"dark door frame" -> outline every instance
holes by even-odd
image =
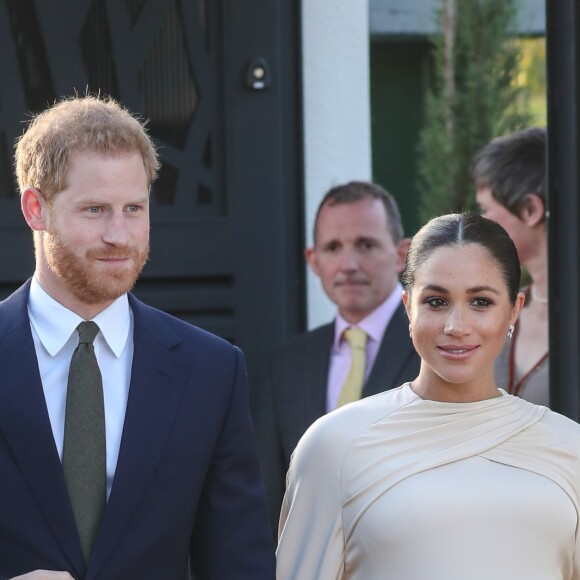
[[[43,108],[52,98],[42,91],[41,103],[32,104],[30,85],[26,96],[19,93],[22,85],[18,63],[23,67],[28,42],[35,37],[29,23],[38,25],[36,40],[42,40],[42,31],[50,38],[49,46],[60,55],[65,50],[70,58],[58,60],[52,52],[43,69],[46,79],[34,78],[56,98],[71,88],[71,77],[78,86],[91,80],[91,61],[102,73],[96,86],[109,82],[110,88],[133,83],[122,95],[131,94],[131,101],[123,103],[136,113],[148,116],[147,110],[140,110],[136,63],[142,62],[138,35],[147,31],[139,25],[130,29],[132,46],[120,48],[121,68],[115,69],[103,46],[102,28],[109,25],[112,40],[119,43],[118,24],[128,25],[125,11],[130,5],[135,19],[143,8],[150,24],[152,14],[165,19],[169,8],[181,17],[182,27],[196,16],[192,10],[212,11],[220,23],[218,43],[220,78],[214,97],[219,99],[220,138],[211,142],[225,160],[219,186],[225,193],[218,212],[191,211],[189,205],[177,217],[169,212],[169,205],[152,208],[151,260],[136,287],[136,293],[146,301],[230,339],[245,350],[251,372],[270,349],[305,328],[305,270],[302,259],[303,233],[302,118],[301,106],[300,3],[293,0],[211,0],[151,0],[147,2],[117,3],[112,1],[84,0],[76,3],[68,25],[75,33],[68,36],[68,44],[55,41],[52,18],[61,18],[62,0],[0,0],[0,25],[5,58],[0,55],[0,67],[13,82],[6,82],[0,107],[0,169],[8,176],[13,140],[20,131],[28,107]],[[30,233],[20,214],[17,195],[9,182],[0,201],[0,244],[2,248],[0,294],[4,297],[32,273],[34,265]],[[248,85],[248,69],[253,60],[267,69],[264,87]],[[98,35],[86,36],[87,14],[94,24]],[[74,51],[78,30],[82,29],[82,54]],[[194,57],[199,54],[199,34],[187,38],[195,44]],[[196,111],[204,125],[210,124],[202,106]],[[43,57],[42,42],[35,43],[37,62]],[[16,31],[15,20],[26,25],[25,34]],[[174,154],[166,143],[169,161],[180,153],[176,146]],[[30,19],[21,13],[27,6]]]
[[[260,291],[238,295],[245,303],[239,314],[239,326],[246,330],[240,336],[239,345],[246,351],[250,373],[269,350],[305,328],[305,270],[303,260],[303,162],[301,154],[302,132],[300,33],[300,3],[293,0],[227,0],[226,55],[226,87],[227,135],[233,158],[227,185],[237,217],[235,238],[247,241],[247,245],[237,257],[236,277],[241,288],[252,286]],[[257,60],[263,60],[269,72],[269,86],[261,91],[247,88],[248,67]],[[275,163],[263,163],[262,159],[275,150]],[[256,217],[261,214],[269,216],[256,231]]]
[[[576,421],[580,420],[580,256],[580,120],[578,106],[580,99],[580,39],[577,34],[580,27],[580,6],[576,0],[546,0],[548,97],[548,161],[549,259],[550,389],[551,407]]]

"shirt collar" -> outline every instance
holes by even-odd
[[[388,298],[365,318],[355,325],[348,322],[337,312],[335,324],[335,331],[333,347],[338,350],[344,331],[349,327],[354,326],[363,329],[369,338],[378,342],[382,341],[384,333],[394,313],[398,307],[401,300],[403,289],[402,285],[398,283],[394,290]]]
[[[40,341],[50,356],[54,356],[64,347],[79,324],[83,319],[79,316],[59,303],[44,291],[37,279],[33,277],[30,288],[28,307],[30,321]],[[128,338],[131,321],[131,315],[127,295],[123,294],[108,307],[92,319],[97,324],[106,343],[117,358],[121,355]]]

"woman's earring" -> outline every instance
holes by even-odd
[[[515,328],[513,323],[509,327],[507,334],[507,336],[510,340],[512,338]]]
[[[409,335],[412,339],[412,327],[410,323],[409,326]]]

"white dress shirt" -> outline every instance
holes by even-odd
[[[77,327],[83,319],[56,301],[43,290],[37,280],[33,277],[30,290],[28,310],[43,389],[55,443],[62,461],[67,384],[70,361],[78,343]],[[107,308],[92,319],[100,328],[94,342],[95,353],[102,376],[104,401],[106,433],[107,498],[111,490],[119,452],[130,383],[133,354],[133,318],[126,294],[117,299]]]

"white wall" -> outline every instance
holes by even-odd
[[[367,0],[302,0],[302,33],[304,136],[306,213],[305,217],[306,233],[305,245],[312,244],[312,231],[315,214],[319,201],[330,187],[352,180],[371,180],[371,154],[369,72],[369,28]],[[319,280],[309,270],[307,284],[308,327],[312,328],[329,321],[334,317],[335,309],[322,290]]]

